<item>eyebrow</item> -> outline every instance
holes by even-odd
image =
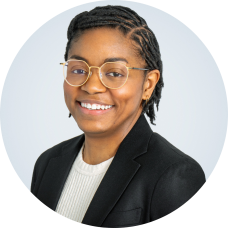
[[[106,62],[113,62],[122,61],[128,63],[128,61],[124,58],[120,58],[116,57],[114,58],[107,58],[104,60],[104,64]],[[88,63],[89,61],[87,59],[77,55],[73,55],[69,58],[71,59],[82,60]]]

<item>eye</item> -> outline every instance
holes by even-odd
[[[110,72],[105,74],[108,76],[117,77],[123,77],[123,75],[117,72]]]
[[[81,74],[79,75],[83,74],[87,74],[87,72],[85,70],[81,69],[76,69],[71,72],[75,74]]]

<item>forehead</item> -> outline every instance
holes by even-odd
[[[89,64],[101,64],[104,59],[116,57],[123,58],[127,59],[128,63],[138,62],[139,58],[136,53],[134,48],[133,41],[123,35],[118,29],[108,28],[102,27],[104,28],[99,28],[91,29],[84,31],[82,35],[75,41],[74,40],[72,44],[68,54],[68,59],[73,55],[77,55],[83,57],[87,59]]]

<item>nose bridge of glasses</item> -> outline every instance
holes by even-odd
[[[90,66],[89,69],[90,72],[89,77],[93,76],[92,75],[92,72],[91,68],[97,68],[98,70],[98,74],[100,71],[100,67],[96,66]]]

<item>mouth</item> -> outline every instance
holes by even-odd
[[[100,115],[108,112],[112,110],[114,106],[115,105],[109,105],[94,103],[86,103],[78,101],[76,101],[76,103],[82,113],[86,114],[95,115]]]

